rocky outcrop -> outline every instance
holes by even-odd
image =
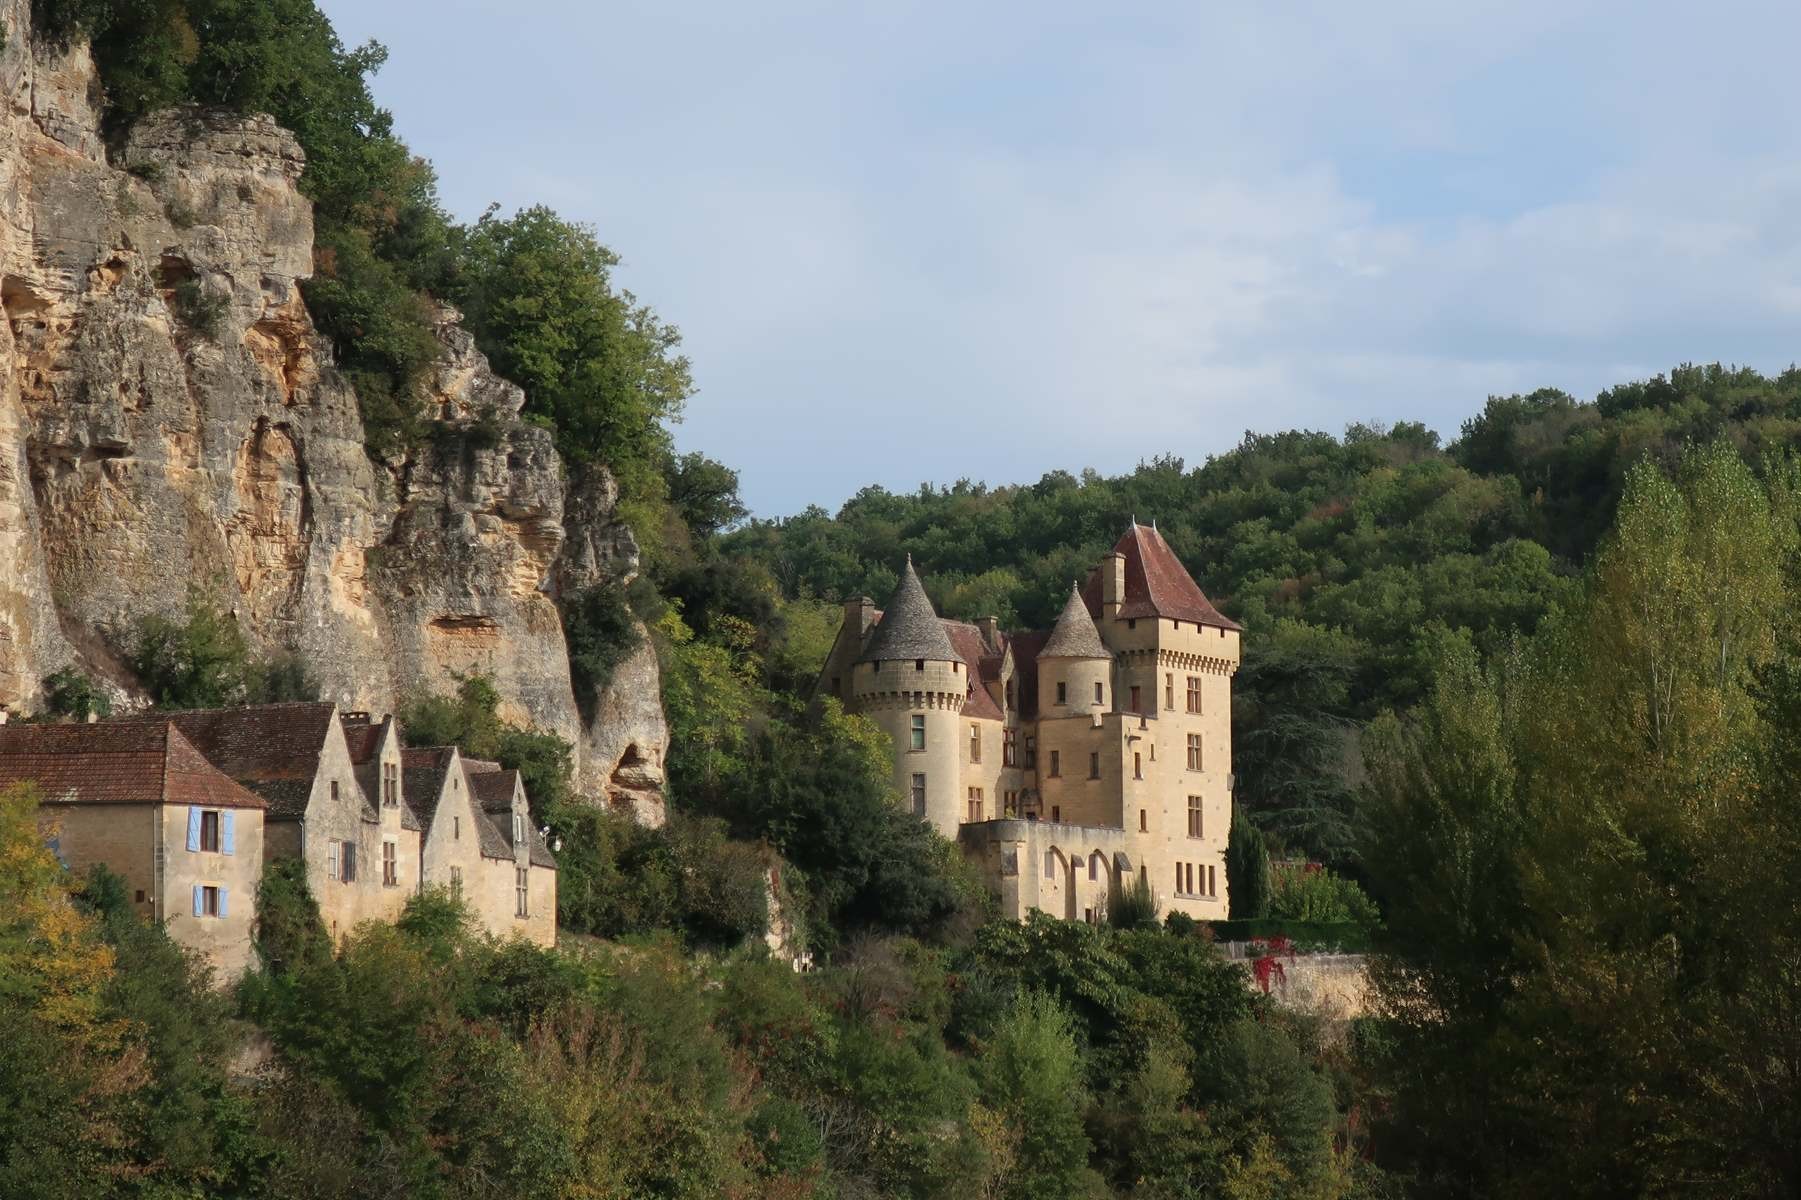
[[[508,717],[555,730],[575,743],[581,787],[659,820],[665,739],[655,657],[646,649],[620,671],[609,693],[578,705],[572,689],[556,598],[561,588],[630,577],[637,549],[614,515],[617,490],[599,469],[569,489],[548,433],[517,418],[525,396],[493,373],[448,308],[435,327],[444,352],[431,381],[433,429],[422,448],[378,464],[366,454],[357,399],[309,318],[299,284],[313,268],[311,207],[295,187],[305,163],[296,139],[268,119],[181,109],[142,120],[109,161],[97,117],[98,85],[87,53],[33,44],[27,0],[0,0],[7,36],[0,58],[0,310],[0,705],[34,708],[44,675],[73,664],[105,680],[128,702],[134,683],[115,657],[123,635],[146,613],[178,613],[196,590],[231,611],[259,650],[298,649],[330,697],[349,707],[388,712],[414,690],[449,688],[458,674],[478,669],[495,679]]]

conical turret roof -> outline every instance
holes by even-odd
[[[1111,659],[1111,655],[1102,640],[1077,587],[1072,584],[1071,594],[1046,643],[1038,654],[1038,658],[1066,658]]]
[[[900,582],[884,611],[859,662],[916,659],[927,659],[941,661],[961,661],[931,603],[915,571],[909,556]]]

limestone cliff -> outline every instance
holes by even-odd
[[[559,591],[636,571],[636,544],[614,517],[617,491],[602,472],[570,487],[547,432],[519,421],[523,392],[492,373],[451,310],[438,314],[442,358],[431,382],[434,430],[422,448],[378,464],[366,456],[357,400],[312,324],[297,284],[313,269],[311,207],[295,186],[305,163],[297,141],[268,118],[181,110],[143,120],[110,158],[99,133],[98,85],[87,53],[33,44],[27,0],[0,0],[8,35],[0,57],[0,309],[0,705],[33,708],[44,676],[73,663],[131,697],[133,681],[115,656],[123,635],[145,613],[178,613],[196,588],[232,612],[259,650],[299,649],[331,698],[348,707],[387,711],[416,688],[448,689],[458,671],[483,670],[496,681],[508,716],[555,730],[575,743],[582,788],[660,821],[664,727],[655,657],[643,646],[591,706],[575,703],[556,600]]]

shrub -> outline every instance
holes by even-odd
[[[109,696],[86,675],[72,668],[65,668],[43,679],[46,711],[55,715],[72,717],[78,720],[87,720],[90,716],[101,718],[110,715],[112,706]]]
[[[1155,928],[1157,921],[1157,903],[1147,878],[1140,876],[1107,900],[1106,918],[1113,927],[1123,929]]]
[[[171,709],[215,707],[240,702],[245,696],[249,656],[247,644],[235,620],[205,602],[192,599],[180,621],[153,614],[140,620],[129,657],[130,665],[155,704]]]
[[[585,716],[591,718],[599,694],[610,682],[617,667],[641,642],[637,621],[627,600],[626,589],[613,582],[585,589],[565,600],[562,613],[569,663],[576,696]]]
[[[1289,921],[1328,924],[1352,924],[1366,929],[1375,927],[1379,920],[1379,913],[1374,903],[1356,882],[1338,875],[1317,864],[1310,863],[1283,867],[1273,872],[1273,888],[1270,905],[1270,916]]]

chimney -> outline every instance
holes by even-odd
[[[978,618],[976,623],[983,636],[986,647],[990,649],[996,649],[1000,646],[999,639],[998,616],[984,616]]]
[[[859,639],[866,636],[874,621],[874,604],[872,599],[866,596],[860,596],[844,604],[844,623],[855,632]]]
[[[1115,552],[1105,557],[1101,564],[1101,615],[1104,620],[1116,618],[1123,603],[1125,588],[1125,559],[1122,554]]]

